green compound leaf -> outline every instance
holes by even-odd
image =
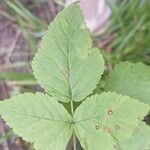
[[[72,135],[72,128],[71,126],[72,118],[69,113],[65,110],[63,106],[60,104],[53,98],[47,95],[41,94],[43,93],[32,94],[26,93],[28,94],[23,94],[2,102],[0,102],[0,115],[1,113],[3,119],[6,120],[8,125],[13,128],[15,133],[22,137],[27,141],[33,143],[36,149],[37,150],[52,150],[50,149],[59,150],[65,150],[65,148],[68,142]]]
[[[142,63],[137,63],[135,64],[127,62],[122,62],[115,66],[114,70],[110,75],[107,81],[106,80],[105,90],[108,91],[112,91],[122,94],[130,96],[140,100],[140,101],[145,103],[150,104],[150,67],[145,65]]]
[[[122,150],[149,150],[150,148],[150,128],[149,126],[144,124],[145,123],[141,123],[137,129],[136,127],[133,133],[133,137],[132,137],[126,141],[121,143],[120,142],[120,146]]]
[[[113,150],[116,144],[116,143],[124,141],[132,137],[132,132],[136,129],[143,118],[148,112],[150,107],[148,105],[141,103],[134,99],[111,92],[107,92],[109,93],[103,93],[100,95],[96,95],[89,98],[85,101],[76,109],[74,117],[75,127],[75,132],[81,143],[82,147],[86,150],[97,150],[102,149],[109,150]]]
[[[98,49],[91,48],[92,44],[89,31],[87,29],[80,9],[78,5],[74,3],[66,9],[59,14],[51,25],[50,25],[47,33],[42,40],[41,47],[37,53],[33,61],[33,68],[35,76],[40,84],[45,90],[47,92],[53,96],[55,96],[59,101],[68,102],[72,100],[75,101],[80,101],[84,99],[87,95],[91,93],[100,79],[101,74],[103,73],[104,67],[104,61]]]

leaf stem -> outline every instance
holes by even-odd
[[[74,134],[73,141],[73,150],[76,150],[76,136]]]
[[[71,99],[71,113],[73,117],[74,111],[73,101]]]
[[[73,139],[73,150],[76,150],[76,136],[74,134]],[[72,117],[74,114],[74,105],[72,99],[71,101],[71,111]]]

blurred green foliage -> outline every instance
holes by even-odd
[[[109,4],[112,10],[112,15],[108,29],[102,37],[107,35],[108,37],[109,35],[113,37],[111,41],[109,42],[108,46],[112,51],[112,53],[106,57],[108,61],[111,61],[111,63],[115,64],[121,61],[128,60],[134,62],[142,61],[143,62],[147,64],[150,64],[150,11],[150,0],[114,0],[113,2],[109,0]]]

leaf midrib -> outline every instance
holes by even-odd
[[[72,38],[67,36],[68,34],[67,35],[63,27],[62,22],[60,23],[61,25],[61,27],[64,34],[67,39],[68,42],[67,53],[68,51],[67,60],[68,65],[67,63],[68,67],[68,77],[70,92],[71,101],[73,101],[73,97],[72,88],[71,78],[71,74],[70,69],[71,71],[70,64],[70,39],[72,39]],[[65,13],[64,13],[66,17],[68,24],[73,24],[68,21],[68,19],[67,14]]]

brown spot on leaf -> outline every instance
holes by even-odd
[[[95,128],[97,130],[101,127],[98,125],[96,125]]]
[[[121,129],[120,125],[116,124],[115,126],[115,130],[120,130]]]
[[[108,127],[104,129],[106,133],[110,133],[110,127],[109,129]]]
[[[108,115],[112,115],[113,114],[113,110],[112,109],[108,109],[107,113],[108,111]]]

